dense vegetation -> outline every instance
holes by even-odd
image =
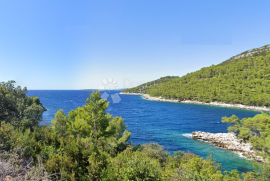
[[[244,52],[218,65],[213,65],[209,67],[203,68],[200,70],[172,80],[150,88],[144,91],[152,96],[161,97],[169,99],[188,100],[194,100],[206,102],[214,101],[235,104],[241,104],[255,106],[270,106],[270,45],[268,45],[263,47]],[[126,92],[136,92],[137,88],[124,90]]]
[[[4,121],[8,123],[10,123],[17,128],[22,126],[23,127],[28,128],[32,127],[37,126],[39,121],[41,121],[42,117],[43,107],[38,97],[32,97],[26,96],[27,90],[26,88],[23,89],[19,86],[15,88],[14,85],[15,81],[10,81],[8,82],[4,82],[0,83],[0,121]]]
[[[123,91],[123,92],[138,93],[143,93],[150,89],[154,87],[162,84],[163,83],[168,82],[174,79],[179,78],[178,76],[165,76],[167,77],[162,77],[159,79],[145,83],[136,87],[124,90]]]
[[[260,154],[265,158],[269,160],[270,160],[270,115],[265,113],[264,113],[256,115],[252,118],[245,118],[241,120],[236,116],[234,115],[230,117],[226,117],[222,118],[222,122],[232,123],[232,126],[228,127],[228,131],[231,132],[235,132],[238,137],[243,139],[247,142],[250,142],[254,148],[258,151],[258,154]]]
[[[19,109],[23,113],[27,110],[28,116],[20,118],[17,114],[10,114],[1,111],[12,109],[3,106],[7,105],[14,108],[26,99],[26,90],[15,99],[17,90],[21,90],[19,87],[15,88],[12,82],[1,84],[1,90],[6,90],[5,95],[0,98],[4,100],[16,99],[9,104],[2,104],[6,101],[2,101],[0,109],[3,117],[0,128],[0,147],[1,151],[0,158],[0,178],[6,178],[7,175],[15,180],[56,180],[60,179],[69,180],[113,180],[185,180],[201,181],[212,180],[223,181],[246,180],[260,180],[265,181],[270,179],[269,166],[265,165],[260,172],[250,172],[243,174],[242,179],[236,170],[229,172],[223,171],[219,164],[212,160],[211,156],[205,159],[190,153],[177,152],[172,156],[166,152],[162,146],[154,143],[134,146],[128,142],[131,133],[127,131],[124,121],[121,117],[115,117],[105,112],[109,104],[106,100],[101,100],[99,92],[93,92],[85,105],[69,112],[67,116],[61,109],[56,113],[51,125],[45,125],[37,124],[41,121],[40,116],[36,117],[36,109],[29,109],[29,105]],[[26,118],[30,124],[23,124]]]

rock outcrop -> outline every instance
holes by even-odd
[[[228,150],[231,151],[239,153],[245,157],[254,159],[255,160],[259,162],[263,162],[265,161],[263,157],[256,154],[255,150],[254,152],[254,147],[250,144],[252,143],[245,143],[244,140],[240,139],[233,133],[215,133],[217,134],[212,133],[197,131],[199,132],[192,132],[192,138],[195,139],[201,140],[208,141],[212,142],[215,146],[223,148]]]
[[[43,112],[46,111],[48,111],[48,109],[43,106],[41,102],[40,105],[42,106]]]
[[[41,107],[43,107],[43,111],[48,111],[48,109],[43,106]]]
[[[257,48],[250,50],[247,51],[233,57],[226,61],[232,61],[242,58],[251,57],[249,56],[254,56],[258,55],[257,56],[264,52],[270,52],[270,45],[265,45],[267,46],[262,46],[264,47]]]

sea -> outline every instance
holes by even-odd
[[[223,170],[230,171],[236,169],[240,172],[247,172],[255,169],[254,162],[241,156],[241,155],[213,146],[211,143],[192,139],[190,134],[194,131],[201,131],[215,133],[226,133],[229,125],[221,122],[222,117],[227,116],[231,116],[234,114],[240,118],[252,117],[260,112],[231,108],[217,107],[213,106],[179,103],[161,102],[146,100],[139,95],[126,95],[118,94],[122,91],[114,90],[100,92],[103,98],[107,98],[110,103],[107,112],[115,116],[120,116],[124,119],[127,130],[131,132],[130,140],[134,145],[148,143],[157,143],[165,147],[163,148],[172,154],[178,151],[190,152],[205,158],[212,156],[215,161],[221,164]],[[50,124],[57,110],[61,109],[66,113],[84,105],[87,98],[89,98],[93,90],[28,90],[27,96],[35,96],[39,97],[44,107],[48,109],[43,115],[43,120],[42,124]]]

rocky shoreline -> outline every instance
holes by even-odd
[[[140,93],[126,93],[122,92],[119,94],[130,95],[140,95],[145,99],[153,101],[169,102],[182,102],[178,100],[168,99],[164,99],[160,97],[152,97],[148,94]]]
[[[257,155],[255,151],[254,152],[254,147],[250,144],[252,143],[246,143],[241,139],[240,139],[233,133],[212,133],[197,131],[199,132],[192,132],[192,138],[195,139],[212,142],[215,146],[223,148],[227,150],[232,151],[238,153],[247,158],[251,158],[259,162],[265,162],[265,159],[261,156]]]
[[[259,111],[270,111],[270,109],[266,107],[262,107],[250,106],[239,104],[229,104],[217,102],[213,102],[207,103],[198,101],[194,101],[188,100],[182,101],[171,99],[164,99],[160,97],[151,97],[150,95],[141,93],[126,93],[122,92],[119,94],[130,95],[140,95],[145,99],[154,101],[171,102],[176,102],[192,104],[208,105],[212,106],[225,107],[234,108],[250,110]]]
[[[240,139],[233,133],[215,133],[217,134],[212,133],[197,131],[199,132],[193,132],[191,138],[195,139],[212,142],[215,146],[223,148],[227,150],[235,152],[247,158],[251,158],[259,162],[265,162],[264,158],[261,156],[257,155],[254,149],[251,144],[252,143],[246,143],[241,139]],[[150,95],[141,93],[125,93],[121,92],[120,94],[129,95],[140,95],[145,99],[153,101],[171,102],[180,103],[200,104],[207,105],[223,107],[228,107],[235,108],[252,110],[259,111],[270,111],[270,109],[265,107],[245,106],[246,105],[236,104],[229,104],[214,102],[207,103],[196,101],[191,101],[189,100],[183,101],[168,99],[164,99],[160,97],[151,97]]]
[[[43,112],[46,111],[48,111],[48,109],[44,107],[42,103],[39,104],[42,106]]]

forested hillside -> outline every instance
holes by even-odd
[[[145,92],[150,89],[154,87],[162,84],[163,83],[170,81],[174,79],[179,78],[178,76],[164,76],[166,77],[162,77],[159,79],[145,83],[136,87],[124,90],[123,92],[137,93],[141,93]]]
[[[255,106],[270,106],[270,45],[265,46],[260,48],[247,51],[233,57],[217,65],[213,65],[209,67],[203,68],[200,70],[161,84],[144,91],[152,96],[160,96],[167,99],[190,100],[196,100],[205,102],[209,102],[213,101],[236,104],[241,104]],[[124,90],[126,92],[134,92],[136,88]]]

